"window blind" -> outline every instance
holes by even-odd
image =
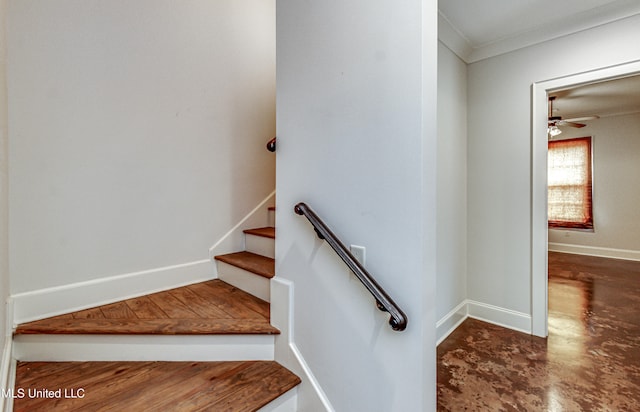
[[[573,139],[550,141],[548,145],[548,211],[549,227],[568,228],[593,229],[592,198],[592,182],[591,137],[583,137]]]

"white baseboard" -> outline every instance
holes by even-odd
[[[94,335],[37,335],[15,335],[13,346],[13,358],[22,361],[45,361],[49,362],[72,361],[212,361],[251,360],[274,360],[274,335]]]
[[[467,300],[469,317],[525,333],[531,333],[531,316],[527,314],[496,306],[470,300]]]
[[[13,325],[89,308],[139,296],[203,281],[214,278],[214,264],[209,259],[115,276],[76,283],[62,286],[43,289],[12,295],[10,301],[13,307]]]
[[[236,252],[240,250],[244,250],[244,235],[243,230],[254,227],[263,227],[269,224],[269,217],[268,204],[272,203],[275,197],[276,191],[274,190],[251,211],[232,228],[209,248],[209,256],[211,260],[217,255]]]
[[[549,251],[573,254],[610,258],[627,260],[640,261],[640,251],[632,250],[609,248],[588,246],[559,243],[549,243],[548,246]]]
[[[456,329],[468,316],[468,301],[464,300],[440,320],[436,323],[436,345],[438,345]]]
[[[271,324],[280,330],[281,334],[275,337],[275,360],[292,371],[301,378],[302,382],[299,386],[297,394],[298,410],[335,412],[326,394],[315,377],[311,369],[295,344],[293,330],[294,325],[293,312],[293,302],[294,284],[288,280],[276,277],[271,279]]]
[[[467,299],[462,302],[436,323],[437,333],[436,337],[438,346],[443,341],[465,320],[469,317],[514,330],[530,334],[531,332],[531,316],[527,314]]]

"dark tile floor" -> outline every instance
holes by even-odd
[[[549,337],[544,339],[513,331],[469,318],[438,347],[438,411],[640,411],[640,262],[625,261],[557,253],[549,253]]]

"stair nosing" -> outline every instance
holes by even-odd
[[[131,321],[120,319],[90,319],[89,325],[85,326],[72,325],[81,322],[77,319],[50,320],[46,325],[34,325],[40,321],[22,324],[16,328],[14,335],[135,335],[175,335],[184,336],[207,335],[275,335],[280,334],[279,330],[266,321],[250,319],[231,319],[213,322],[219,324],[208,329],[204,328],[198,329],[188,327],[190,323],[207,324],[199,319],[142,319]],[[128,329],[121,329],[124,324]]]

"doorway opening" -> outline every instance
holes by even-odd
[[[640,61],[609,67],[532,84],[532,184],[531,257],[531,288],[532,292],[531,329],[533,335],[544,337],[548,336],[548,242],[547,197],[547,162],[548,140],[547,128],[548,122],[548,95],[580,86],[636,75],[640,73]]]

